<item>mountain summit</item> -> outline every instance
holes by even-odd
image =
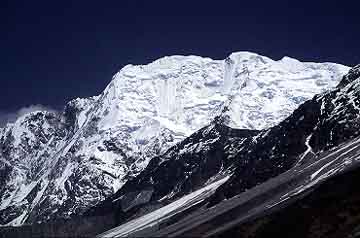
[[[38,111],[23,116],[13,123],[0,130],[0,225],[15,225],[38,222],[81,214],[87,209],[113,194],[123,186],[125,182],[139,174],[155,156],[161,155],[173,146],[201,128],[220,118],[223,124],[238,129],[266,129],[278,123],[288,116],[303,102],[324,91],[335,87],[349,68],[338,64],[330,63],[305,63],[286,57],[278,61],[249,52],[232,53],[226,60],[216,60],[194,56],[175,56],[165,57],[146,65],[127,65],[117,73],[101,95],[83,99],[75,99],[69,102],[62,113]]]
[[[299,106],[290,116],[275,126],[260,131],[231,129],[215,121],[211,125],[200,130],[169,150],[164,154],[151,160],[146,169],[134,179],[127,182],[116,194],[89,211],[89,215],[98,216],[106,214],[110,218],[119,219],[114,222],[120,225],[103,233],[98,237],[145,236],[155,237],[182,236],[189,237],[216,236],[225,237],[239,236],[250,237],[265,237],[274,233],[291,237],[357,237],[359,230],[358,204],[359,194],[353,181],[359,174],[360,158],[359,135],[360,69],[357,65],[346,74],[336,88],[317,95]],[[298,223],[295,229],[278,229],[285,224],[293,225]]]

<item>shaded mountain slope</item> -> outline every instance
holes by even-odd
[[[220,237],[233,237],[256,238],[273,236],[290,237],[327,237],[331,238],[344,237],[352,238],[353,237],[360,237],[360,189],[358,189],[358,182],[360,178],[360,168],[356,169],[330,179],[316,189],[312,190],[310,194],[283,208],[276,212],[234,227],[217,235]]]
[[[230,179],[218,190],[217,194],[218,198],[214,198],[213,202],[224,197],[231,197],[268,179],[288,170],[292,167],[303,163],[307,161],[316,161],[318,153],[329,150],[335,147],[341,143],[358,136],[360,127],[360,64],[349,71],[335,90],[318,95],[303,104],[290,116],[278,125],[259,134],[256,138],[256,143],[249,150],[238,153],[235,159],[236,163],[234,173]]]
[[[115,212],[115,217],[119,223],[134,215],[138,216],[157,208],[177,199],[182,196],[206,185],[228,174],[227,169],[233,162],[234,153],[252,142],[251,138],[256,135],[258,131],[235,129],[230,128],[221,124],[216,120],[210,125],[203,128],[181,142],[167,151],[164,155],[156,157],[150,161],[148,167],[135,178],[129,181],[116,193],[104,202],[90,210],[87,215],[102,215]]]
[[[343,159],[343,156],[335,157],[328,155],[342,150],[343,143],[347,143],[351,146],[358,141],[350,142],[359,135],[359,128],[360,70],[360,66],[356,66],[344,77],[336,89],[316,96],[303,104],[290,116],[278,125],[267,130],[264,130],[248,139],[242,145],[233,151],[232,162],[225,171],[231,175],[230,179],[222,185],[210,199],[208,206],[213,206],[226,198],[230,198],[247,190],[259,185],[272,178],[285,173],[288,179],[302,177],[297,184],[303,186],[312,182],[307,179],[308,174],[297,175],[297,170],[306,166],[310,167],[309,173],[330,157],[329,165],[338,166],[337,159]],[[148,177],[152,177],[152,171],[156,171],[157,165],[153,170],[151,166],[143,173],[149,173]],[[141,182],[141,176],[132,181],[134,187]],[[161,185],[167,184],[166,174],[161,181]],[[349,161],[342,161],[339,166],[352,161],[351,157]],[[121,205],[112,207],[121,210]],[[177,164],[175,159],[168,163]],[[172,169],[170,173],[175,173],[177,169]],[[337,172],[342,169],[335,167]],[[117,215],[123,217],[122,212]],[[222,157],[225,162],[227,157]],[[119,200],[125,198],[120,196]]]
[[[251,237],[255,234],[264,237],[272,233],[282,236],[298,233],[304,235],[308,234],[312,237],[320,237],[330,231],[335,235],[336,225],[333,229],[330,225],[335,223],[340,218],[337,228],[345,227],[348,234],[352,233],[352,229],[356,228],[358,215],[357,208],[358,191],[355,180],[345,185],[343,179],[337,180],[337,176],[357,171],[358,175],[360,163],[360,137],[346,141],[331,151],[321,152],[317,161],[304,163],[239,194],[229,199],[221,201],[217,205],[210,208],[205,205],[193,211],[186,212],[180,220],[168,221],[164,223],[159,222],[157,229],[148,226],[132,232],[130,236],[172,237],[177,236],[181,237],[218,236],[224,237],[234,235],[242,237]],[[306,205],[300,209],[299,216],[290,218],[285,216],[277,220],[277,212],[291,216],[288,212],[288,206],[303,200],[311,203],[316,200],[313,206],[314,217]],[[315,205],[321,202],[324,198],[324,205],[335,205],[328,207],[321,205],[318,211]],[[335,179],[336,183],[330,182],[330,187],[326,182]],[[113,232],[120,229],[126,224],[112,230]],[[289,225],[293,226],[278,229],[283,225]],[[343,198],[344,204],[335,198]],[[329,214],[337,215],[334,217],[328,217]],[[345,197],[348,191],[350,197]],[[310,228],[315,228],[312,234]],[[347,213],[352,210],[351,216]],[[350,179],[355,178],[351,174]],[[295,211],[292,215],[298,215]],[[342,204],[346,207],[337,206]],[[318,216],[319,220],[313,219]],[[321,188],[325,184],[324,190]],[[310,199],[307,198],[310,193]],[[297,224],[302,222],[305,224]]]
[[[338,64],[328,63],[304,63],[288,57],[276,61],[264,56],[248,52],[232,53],[226,60],[216,60],[195,56],[174,56],[164,57],[146,65],[128,65],[119,71],[101,94],[93,97],[71,100],[62,112],[57,113],[37,111],[23,116],[13,123],[0,130],[0,225],[17,225],[41,222],[62,218],[68,218],[82,214],[89,208],[108,198],[121,188],[128,180],[137,176],[148,164],[151,159],[164,153],[170,148],[213,121],[215,117],[220,116],[226,125],[244,129],[264,129],[276,124],[285,118],[299,105],[316,94],[335,86],[349,68]],[[195,187],[203,183],[205,178],[187,180],[182,186]],[[220,163],[216,162],[215,171]]]

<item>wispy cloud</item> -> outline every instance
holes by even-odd
[[[14,122],[16,119],[22,116],[31,112],[40,110],[43,111],[55,111],[55,110],[47,106],[37,104],[35,105],[31,105],[24,107],[21,108],[16,111],[10,112],[1,112],[0,110],[0,127],[2,127],[6,125],[8,123]]]

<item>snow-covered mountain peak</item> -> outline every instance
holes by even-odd
[[[0,192],[0,224],[18,224],[74,215],[82,213],[85,209],[112,194],[128,180],[136,175],[146,167],[150,159],[163,153],[172,146],[220,116],[231,127],[246,129],[260,129],[267,128],[279,122],[289,115],[301,103],[318,93],[336,86],[349,67],[330,63],[304,63],[288,58],[277,61],[251,52],[235,52],[222,61],[196,56],[170,56],[159,59],[147,65],[127,65],[116,74],[101,95],[84,99],[77,98],[69,102],[62,114],[33,113],[20,118],[1,133],[0,171],[5,174],[0,183],[5,185]],[[22,184],[21,191],[17,189]]]
[[[268,103],[274,102],[279,109],[290,107],[293,111],[297,105],[325,88],[330,88],[336,85],[343,74],[347,72],[347,67],[335,64],[302,63],[297,60],[286,57],[278,61],[271,60],[270,58],[249,52],[237,52],[232,54],[225,60],[215,60],[194,56],[172,56],[164,57],[147,65],[128,65],[118,72],[104,93],[114,101],[110,103],[119,105],[119,110],[127,113],[120,113],[134,123],[136,119],[141,120],[155,120],[180,134],[188,135],[208,123],[214,113],[218,113],[219,109],[231,98],[236,98],[242,95],[258,91],[260,95],[254,95],[245,102],[255,103],[254,106],[264,106],[267,102],[260,102],[264,98],[269,98]],[[278,116],[270,115],[277,118],[271,121],[259,122],[262,118],[245,122],[238,114],[230,115],[233,127],[262,129],[274,125],[290,113]],[[290,102],[289,98],[294,92],[300,101],[289,105],[282,105]],[[274,92],[282,91],[282,96]],[[121,107],[119,104],[115,99],[121,100]],[[237,105],[234,110],[242,107]],[[273,109],[266,109],[267,113]],[[117,116],[108,115],[113,118]],[[121,116],[117,118],[121,121]]]
[[[343,74],[347,72],[349,68],[341,65],[329,63],[303,63],[297,60],[286,57],[278,61],[250,52],[235,52],[224,60],[216,60],[195,56],[166,56],[146,65],[127,65],[117,73],[101,95],[86,99],[76,99],[69,103],[78,128],[83,128],[79,131],[95,130],[104,137],[112,138],[116,137],[127,144],[124,151],[127,157],[141,158],[139,166],[143,168],[151,157],[162,152],[199,129],[207,125],[218,115],[226,118],[225,122],[231,127],[246,129],[263,129],[274,125],[286,117],[300,104],[314,95],[337,85]],[[97,149],[95,145],[87,147],[96,153]]]
[[[13,141],[13,147],[17,147],[26,140],[27,144],[35,143],[36,139],[36,134],[42,129],[44,134],[51,129],[51,123],[59,123],[56,119],[56,115],[54,112],[40,111],[34,111],[27,114],[21,116],[13,123],[8,123],[4,129],[4,134],[9,133],[8,135]]]

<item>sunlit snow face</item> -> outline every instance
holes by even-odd
[[[303,63],[285,56],[281,61],[274,61],[269,58],[246,52],[233,53],[228,59],[223,61],[193,56],[178,56],[166,57],[144,66],[127,66],[120,71],[105,91],[106,98],[104,104],[110,113],[100,122],[99,127],[105,129],[117,124],[125,124],[132,128],[140,129],[141,125],[159,123],[160,127],[167,128],[180,135],[187,136],[207,124],[216,116],[223,113],[228,116],[230,126],[238,128],[263,129],[274,125],[282,120],[292,112],[297,106],[317,93],[335,86],[339,81],[348,68],[340,65],[330,64]],[[223,110],[226,105],[227,110]]]
[[[170,147],[211,122],[217,116],[223,117],[229,126],[239,128],[261,129],[270,127],[285,118],[301,103],[317,93],[335,86],[348,68],[344,66],[333,64],[302,63],[296,60],[287,58],[277,61],[248,52],[233,53],[227,60],[215,60],[193,56],[177,56],[165,57],[145,66],[126,66],[117,74],[101,95],[85,99],[76,99],[69,103],[69,117],[60,123],[71,123],[69,127],[62,128],[62,134],[51,141],[51,137],[47,137],[37,155],[43,155],[50,159],[48,163],[38,163],[43,157],[24,152],[16,155],[23,161],[30,161],[29,168],[22,166],[9,183],[16,187],[20,184],[25,184],[21,191],[30,192],[36,186],[25,175],[32,170],[41,188],[36,195],[36,201],[27,205],[32,208],[48,197],[53,198],[58,207],[69,202],[66,186],[74,187],[74,177],[83,183],[76,191],[83,206],[95,203],[104,198],[104,193],[99,193],[100,189],[108,194],[120,188],[126,181],[128,173],[134,176],[146,167],[151,158],[164,152]],[[28,134],[29,140],[38,143],[37,137],[32,138],[31,133],[15,123],[16,128],[8,127],[0,132],[10,131],[20,144],[23,134]],[[23,222],[29,214],[25,211],[12,221],[17,224]],[[22,198],[28,194],[19,194],[13,189],[7,202],[14,197]],[[36,170],[33,164],[41,164]],[[75,203],[73,208],[81,210]],[[46,129],[46,124],[38,126]],[[50,203],[49,212],[53,208]]]

